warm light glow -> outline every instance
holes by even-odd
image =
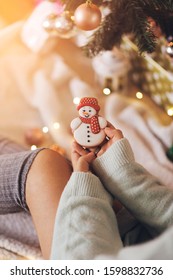
[[[32,152],[33,151],[37,149],[37,146],[36,145],[32,145],[31,148]]]
[[[58,129],[60,128],[60,124],[57,122],[56,121],[53,125],[53,128],[57,130]]]
[[[80,101],[80,98],[79,97],[75,97],[74,99],[73,97],[73,103],[76,105],[78,105]]]
[[[138,99],[142,99],[143,98],[143,94],[141,92],[137,92],[136,95],[136,96]]]
[[[22,19],[26,18],[26,16],[29,16],[35,6],[35,0],[15,0],[11,1],[5,0],[0,0],[0,17],[7,23],[5,24],[9,24]]]
[[[50,27],[50,23],[48,19],[46,19],[45,21],[44,19],[43,26],[45,29],[46,29]]]
[[[43,133],[48,133],[49,130],[48,127],[46,127],[46,126],[42,128]]]
[[[168,109],[167,108],[167,113],[169,116],[173,116],[173,107],[172,107]]]
[[[103,91],[104,94],[107,95],[111,94],[111,92],[110,88],[104,88]]]

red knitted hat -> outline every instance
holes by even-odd
[[[83,107],[85,106],[89,106],[92,107],[97,111],[101,110],[100,109],[100,105],[99,107],[98,102],[96,98],[92,97],[85,97],[81,99],[79,105],[77,106],[77,110],[78,110]]]

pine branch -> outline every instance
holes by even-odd
[[[154,50],[156,42],[155,41],[155,37],[149,25],[145,15],[142,7],[138,5],[139,1],[138,0],[134,0],[127,2],[127,0],[122,0],[115,3],[112,2],[111,8],[111,12],[105,19],[101,26],[93,35],[90,40],[88,44],[83,48],[86,54],[90,57],[97,55],[100,51],[107,50],[111,50],[115,46],[119,46],[120,43],[124,34],[133,33],[134,37],[140,52],[146,51],[151,52]]]
[[[135,42],[138,47],[140,53],[142,53],[146,51],[149,53],[151,53],[155,50],[156,46],[156,38],[149,23],[147,19],[148,17],[144,12],[143,8],[141,7],[135,7],[135,8],[132,15],[133,17],[133,28],[131,33],[134,35],[134,40]]]
[[[146,1],[141,1],[142,4],[143,2],[143,7],[147,7],[148,12],[150,10],[155,10],[171,12],[173,11],[173,1],[171,0],[155,0],[149,1],[151,0],[144,0]]]
[[[148,17],[152,17],[160,26],[163,32],[165,32],[165,15],[173,11],[173,1],[169,0],[168,1],[162,0],[130,0],[120,0],[115,1],[112,0],[110,7],[112,12],[107,16],[102,24],[99,29],[94,33],[89,42],[84,48],[86,54],[91,57],[97,55],[101,51],[105,50],[109,50],[113,48],[113,46],[118,46],[121,42],[122,38],[124,34],[130,33],[134,35],[134,39],[138,47],[140,53],[146,52],[150,53],[154,51],[156,47],[157,39],[153,33],[152,29],[148,22]]]
[[[83,47],[84,52],[90,57],[92,57],[96,55],[101,51],[106,50],[111,50],[115,45],[117,46],[120,44],[122,36],[124,32],[129,32],[129,25],[127,20],[123,20],[126,18],[126,10],[123,8],[127,8],[127,6],[123,5],[122,6],[120,2],[116,1],[115,2],[110,4],[110,8],[111,12],[106,16],[99,29],[91,36],[90,40],[87,45]],[[133,1],[129,3],[128,4],[130,11],[133,5]],[[126,0],[122,1],[126,2]]]
[[[83,48],[86,54],[91,57],[97,55],[100,51],[107,50],[111,50],[115,46],[119,46],[121,42],[123,35],[128,34],[132,34],[137,45],[140,53],[147,52],[152,53],[155,49],[157,41],[150,26],[148,22],[149,17],[153,18],[160,27],[163,33],[167,35],[168,33],[173,32],[173,27],[170,27],[173,22],[173,0],[112,0],[107,3],[110,8],[110,14],[106,16],[99,29],[91,36],[90,40],[87,45]],[[60,0],[66,4],[66,9],[73,10],[73,11],[82,3],[84,3],[84,0]],[[93,3],[99,5],[104,4],[105,0],[93,0]],[[172,21],[168,22],[169,17],[172,16]]]
[[[115,19],[113,22],[113,14],[111,14],[107,16],[99,29],[91,37],[89,42],[85,47],[84,45],[83,49],[87,56],[92,57],[96,55],[100,52],[104,50],[110,50],[112,49],[114,45],[119,45],[121,41],[122,33],[121,28],[118,28],[116,32],[114,29],[115,25],[118,27],[119,26],[119,22],[115,22]]]

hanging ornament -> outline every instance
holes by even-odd
[[[75,33],[75,26],[72,14],[68,11],[65,11],[58,15],[54,13],[51,14],[47,16],[43,22],[43,29],[49,33],[49,35],[56,36],[63,38],[71,38]]]
[[[162,36],[162,32],[160,27],[153,18],[149,17],[148,18],[148,22],[152,31],[157,38],[158,38]]]
[[[73,36],[74,36],[75,32],[75,26],[72,14],[68,11],[64,11],[63,13],[57,16],[54,22],[54,32],[55,32],[57,36],[64,38],[69,38]]]
[[[166,54],[169,55],[170,58],[173,58],[173,37],[171,37],[173,36],[169,37],[167,42],[166,49]]]
[[[87,0],[86,3],[79,5],[77,9],[75,10],[74,15],[74,21],[77,27],[85,31],[93,30],[97,28],[100,25],[102,16],[101,13],[100,9],[94,4],[91,1]]]
[[[47,3],[47,9],[43,12],[46,13],[47,13],[47,15],[44,19],[42,23],[42,26],[45,31],[50,35],[57,35],[55,31],[55,24],[57,19],[63,15],[64,8],[60,0],[48,0]],[[43,1],[45,4],[45,1],[41,0],[42,1],[38,1],[43,5]]]
[[[57,17],[57,15],[53,13],[49,15],[48,15],[43,22],[43,26],[44,30],[48,32],[49,34],[53,34],[54,30],[54,27],[55,21]]]

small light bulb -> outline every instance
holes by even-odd
[[[138,99],[142,99],[143,98],[143,94],[141,92],[137,92],[136,95],[136,96]]]
[[[36,145],[32,145],[31,148],[32,152],[33,151],[37,149],[37,146]]]
[[[173,116],[173,107],[172,107],[168,109],[167,108],[167,113],[169,116]]]
[[[46,127],[46,126],[42,128],[43,133],[48,133],[49,130],[48,127]]]
[[[80,101],[80,98],[78,97],[74,97],[73,99],[73,103],[76,105],[78,105]]]
[[[111,94],[111,92],[110,88],[104,88],[103,91],[104,94],[107,95]]]
[[[57,130],[58,129],[60,128],[60,124],[58,122],[54,122],[56,123],[53,123],[53,128]]]

